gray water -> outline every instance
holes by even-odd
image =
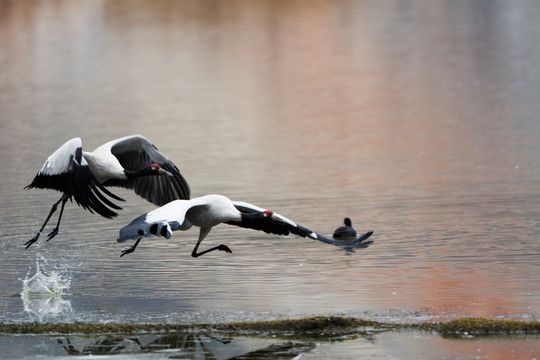
[[[151,1],[1,1],[0,6],[0,312],[0,322],[52,321],[181,322],[213,322],[338,314],[398,322],[438,321],[467,316],[537,320],[540,312],[540,120],[540,22],[540,4],[534,1]],[[120,228],[154,207],[126,190],[112,189],[126,201],[119,217],[109,221],[68,203],[59,235],[48,243],[42,240],[25,251],[23,244],[36,233],[59,194],[48,190],[23,190],[53,151],[70,138],[79,135],[88,151],[111,139],[136,133],[145,135],[178,166],[191,185],[193,197],[215,192],[267,208],[327,236],[349,216],[358,232],[375,230],[373,246],[353,252],[293,236],[280,237],[225,225],[214,228],[202,246],[227,243],[234,253],[213,252],[195,260],[190,256],[198,231],[178,232],[170,239],[145,239],[135,253],[119,258],[126,245],[115,243]],[[48,274],[55,272],[69,284],[51,310],[39,302],[33,310],[20,299],[24,279],[36,273],[37,266]],[[430,338],[417,352],[389,352],[393,345],[377,346],[379,358],[409,358],[457,347],[455,341],[445,346]],[[328,346],[336,357],[353,356],[361,347],[357,341]],[[376,336],[379,345],[408,342],[396,334]],[[491,355],[516,350],[509,340]],[[22,345],[15,357],[35,354]],[[539,340],[527,343],[539,353]]]

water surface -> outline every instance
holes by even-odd
[[[0,4],[0,259],[0,322],[34,321],[36,315],[26,311],[20,296],[24,279],[36,273],[36,260],[44,271],[61,273],[71,284],[61,297],[71,305],[64,311],[41,315],[40,321],[180,322],[243,320],[335,313],[396,321],[435,321],[464,316],[537,320],[540,309],[540,165],[540,121],[539,23],[540,7],[536,2],[515,2],[273,1],[152,1],[56,1],[44,3],[5,1]],[[127,201],[119,217],[107,221],[68,203],[59,235],[48,243],[43,239],[26,251],[23,244],[35,234],[59,193],[43,190],[24,191],[49,154],[71,137],[80,136],[89,151],[107,140],[135,133],[146,135],[181,169],[196,196],[215,192],[273,210],[323,234],[330,234],[348,215],[358,231],[375,230],[373,246],[353,252],[295,237],[278,237],[225,225],[215,228],[203,244],[209,247],[226,242],[234,253],[215,252],[194,260],[190,255],[198,231],[177,233],[172,239],[145,239],[134,254],[118,257],[125,245],[115,243],[119,228],[154,207],[126,190],[114,190]]]

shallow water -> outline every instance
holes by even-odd
[[[225,1],[142,2],[60,1],[39,3],[4,1],[0,4],[0,268],[0,322],[35,321],[20,297],[24,279],[36,273],[36,260],[45,273],[56,272],[70,281],[61,298],[70,307],[41,315],[40,321],[186,322],[266,319],[317,314],[344,314],[399,322],[436,321],[465,316],[536,320],[540,311],[540,180],[539,61],[540,7],[536,2],[443,2]],[[294,237],[277,237],[224,225],[214,229],[202,245],[228,244],[234,253],[212,253],[194,260],[190,256],[198,231],[177,233],[173,238],[144,240],[134,254],[118,257],[125,244],[115,243],[119,228],[153,207],[125,190],[113,189],[127,201],[118,219],[102,219],[68,203],[59,235],[48,243],[42,240],[26,251],[22,245],[37,231],[59,193],[43,190],[23,191],[51,152],[72,136],[81,136],[88,151],[111,139],[133,133],[145,134],[181,169],[196,196],[214,192],[274,210],[319,233],[330,234],[348,215],[359,232],[375,230],[373,246],[351,253],[335,247]],[[348,347],[340,343],[328,348],[344,353]],[[437,349],[436,340],[423,342],[430,350]]]

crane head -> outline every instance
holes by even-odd
[[[165,175],[172,176],[174,175],[165,170],[158,164],[155,164],[155,163],[150,166],[152,172],[157,174],[160,175]]]

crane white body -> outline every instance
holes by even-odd
[[[109,152],[102,151],[100,152],[83,152],[83,157],[87,163],[93,174],[100,184],[102,184],[108,180],[112,179],[127,180],[124,170],[117,158]]]

